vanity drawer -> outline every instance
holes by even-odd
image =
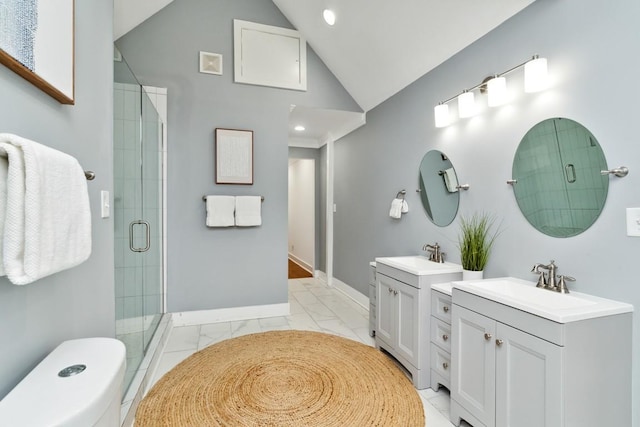
[[[431,307],[431,314],[441,320],[447,323],[451,324],[451,296],[445,294],[434,290],[432,290]]]
[[[432,343],[431,346],[431,370],[439,374],[443,378],[441,379],[446,380],[441,384],[450,389],[451,356],[450,353],[444,350],[437,346]]]
[[[449,353],[451,350],[451,325],[440,320],[436,318],[432,317],[431,326],[431,342]]]

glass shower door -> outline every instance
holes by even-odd
[[[163,308],[162,221],[162,122],[153,104],[124,62],[114,62],[115,77],[114,92],[114,204],[115,236],[116,337],[125,343],[127,354],[127,368],[125,376],[125,390],[128,388],[141,362],[162,315]]]

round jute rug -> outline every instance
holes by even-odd
[[[351,340],[323,333],[293,330],[289,331],[274,331],[243,336],[218,343],[193,354],[161,378],[139,405],[135,419],[135,426],[377,426],[425,426],[425,420],[421,400],[410,381],[389,358],[376,349]]]

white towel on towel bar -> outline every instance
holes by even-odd
[[[235,225],[238,226],[260,226],[262,222],[261,219],[261,205],[262,201],[260,196],[236,196],[236,202]]]
[[[0,179],[6,179],[6,198],[0,205],[6,205],[4,228],[1,233],[3,250],[2,257],[4,272],[12,283],[19,285],[27,284],[46,276],[79,265],[91,255],[91,216],[86,179],[83,170],[75,158],[51,148],[12,134],[0,134],[0,155],[8,159],[7,172]]]
[[[234,220],[235,200],[235,196],[222,196],[208,195],[206,198],[206,225],[209,227],[231,227],[235,224]]]

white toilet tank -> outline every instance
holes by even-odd
[[[120,407],[126,360],[125,344],[115,339],[109,338],[85,338],[63,342],[55,349],[22,380],[0,403],[0,426],[40,427],[47,426],[81,427],[96,426],[112,427],[120,425]]]

